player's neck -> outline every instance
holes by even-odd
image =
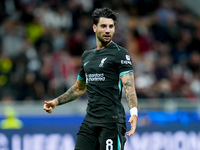
[[[96,45],[97,43],[97,46],[96,50],[104,49],[106,47],[113,41],[111,40],[110,42],[105,44],[99,41],[97,41]]]

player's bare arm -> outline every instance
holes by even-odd
[[[78,78],[76,82],[69,90],[68,89],[65,93],[51,101],[45,101],[44,107],[43,109],[47,111],[49,113],[51,113],[53,110],[57,105],[61,105],[72,101],[78,98],[85,93],[86,89],[86,85],[85,81],[80,81]]]
[[[122,83],[125,90],[126,97],[129,108],[130,109],[139,107],[138,106],[138,104],[137,97],[135,89],[134,76],[133,72],[129,72],[129,73],[122,75],[121,78]],[[129,136],[133,134],[134,134],[136,128],[137,120],[137,115],[132,115],[129,120],[129,123],[131,123],[131,130],[126,134]]]
[[[122,76],[121,77],[122,83],[125,90],[126,98],[128,103],[129,109],[134,108],[132,107],[137,107],[138,104],[137,97],[134,84],[134,76],[133,72],[128,72],[130,73],[125,74]]]
[[[63,105],[61,104],[67,103],[74,100],[78,98],[85,93],[86,89],[86,86],[85,81],[81,81],[78,79],[77,78],[76,84],[73,86],[66,92],[57,98],[58,100],[58,105]]]

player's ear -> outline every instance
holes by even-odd
[[[94,23],[93,28],[93,30],[96,34],[96,29],[97,27]]]

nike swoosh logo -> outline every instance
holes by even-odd
[[[84,62],[84,66],[88,64],[89,62],[88,60],[85,64]]]

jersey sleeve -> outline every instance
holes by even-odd
[[[78,77],[77,78],[82,81],[85,81],[85,73],[83,67],[84,66],[81,66],[79,72]]]
[[[130,56],[127,50],[123,49],[121,49],[121,51],[120,49],[116,55],[116,59],[117,67],[119,71],[120,76],[122,76],[122,75],[127,73],[133,71],[132,61]]]
[[[83,57],[82,55],[82,60],[80,70],[79,68],[79,73],[77,78],[82,81],[85,81],[86,80],[85,76],[85,72],[83,66]]]

